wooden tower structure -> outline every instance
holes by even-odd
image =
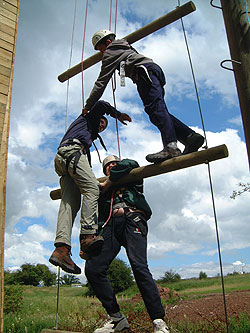
[[[3,333],[3,313],[4,291],[4,238],[5,216],[6,182],[7,164],[8,141],[11,103],[12,86],[16,44],[17,30],[19,11],[19,0],[0,0],[0,244],[0,266],[1,270],[0,287],[0,332]]]

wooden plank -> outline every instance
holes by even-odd
[[[7,34],[9,34],[9,35],[14,37],[15,35],[15,29],[12,28],[3,23],[2,22],[0,19],[0,31],[2,31]]]
[[[8,92],[9,90],[8,86],[5,85],[0,83],[0,93],[7,95],[8,95]]]
[[[12,61],[13,56],[12,52],[6,50],[0,49],[0,57],[7,58],[5,59],[10,60]]]
[[[0,74],[0,83],[6,85],[10,84],[9,83],[9,78],[6,76]]]
[[[18,10],[18,8],[17,7],[10,4],[5,1],[1,0],[0,1],[0,6],[1,8],[5,8],[5,9],[10,11],[11,12],[15,14],[17,14]]]
[[[18,0],[5,0],[4,2],[8,3],[16,7],[18,7]]]
[[[0,103],[5,104],[7,104],[8,96],[5,95],[0,93]]]
[[[0,40],[0,48],[4,49],[8,51],[13,52],[13,44],[7,42],[1,39]]]
[[[9,27],[14,29],[15,31],[15,21],[12,20],[6,17],[4,17],[0,12],[0,19],[2,24],[4,24]]]
[[[2,14],[3,17],[5,17],[15,22],[16,20],[16,14],[13,13],[3,7],[0,7],[0,18]]]
[[[215,147],[192,153],[169,159],[160,163],[147,165],[145,166],[132,169],[130,173],[115,183],[116,185],[121,184],[128,183],[132,181],[137,181],[141,179],[159,175],[162,174],[193,166],[213,161],[223,158],[228,157],[228,150],[226,145],[220,145]],[[61,193],[60,189],[58,189],[50,192],[50,196],[52,200],[56,200],[61,198]],[[102,177],[97,180],[101,182],[105,181],[108,177]]]
[[[14,36],[9,35],[2,31],[0,31],[0,39],[5,40],[3,41],[7,42],[11,44],[14,44]]]
[[[6,57],[1,57],[0,55],[0,65],[1,65],[7,68],[11,68],[12,66],[12,60],[8,59],[4,58]]]
[[[189,0],[189,2],[181,6],[179,6],[174,10],[166,14],[143,27],[124,37],[127,41],[131,44],[149,35],[154,32],[155,32],[169,24],[172,23],[196,10],[196,8],[193,2]],[[102,58],[102,52],[97,53],[69,69],[63,73],[58,76],[58,81],[63,82],[67,80],[100,61]]]
[[[0,115],[4,114],[6,111],[6,104],[0,103]]]
[[[0,74],[1,74],[9,78],[10,78],[11,73],[11,69],[6,67],[2,65],[0,65]]]

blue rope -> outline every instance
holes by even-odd
[[[246,0],[244,0],[246,9],[246,13],[249,25],[250,25],[250,21],[248,13],[248,9]]]

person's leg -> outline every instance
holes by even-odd
[[[98,228],[97,220],[98,216],[98,211],[97,207],[99,195],[99,191],[98,182],[90,166],[86,155],[82,154],[81,155],[77,165],[75,174],[73,168],[75,158],[70,162],[68,170],[70,175],[79,189],[79,190],[82,195],[82,203],[80,223],[81,223],[81,234],[95,234]]]
[[[79,274],[81,273],[81,269],[72,261],[71,257],[71,237],[73,224],[75,219],[76,215],[80,208],[81,196],[80,192],[78,188],[72,179],[67,172],[66,168],[66,164],[64,160],[60,155],[56,155],[55,162],[55,168],[58,175],[61,175],[60,181],[61,189],[61,201],[58,214],[56,235],[54,243],[56,248],[52,254],[49,260],[54,266],[59,266],[68,273]]]
[[[164,89],[161,83],[164,77],[163,71],[157,69],[157,73],[153,67],[153,64],[146,64],[144,65],[147,69],[151,80],[151,84],[144,80],[139,78],[138,82],[136,82],[138,92],[144,105],[146,113],[148,114],[151,121],[160,131],[164,148],[169,143],[177,140],[175,131],[173,123],[164,100]]]
[[[178,119],[172,115],[170,115],[174,126],[177,138],[177,140],[181,142],[185,147],[183,153],[184,154],[186,154],[197,151],[203,144],[204,142],[204,137],[198,133],[197,133],[183,123]]]
[[[151,273],[148,267],[147,258],[147,223],[143,215],[136,213],[127,216],[127,221],[124,236],[125,237],[124,244],[134,275],[137,284],[140,291],[149,315],[152,320],[162,318],[164,318],[165,313],[162,305],[158,289],[154,281]]]
[[[146,159],[150,162],[160,162],[172,157],[175,157],[181,155],[181,153],[177,146],[177,139],[173,122],[171,116],[168,111],[164,98],[164,90],[163,85],[165,84],[165,80],[164,73],[158,65],[152,63],[143,65],[144,68],[147,72],[150,80],[146,81],[143,76],[144,75],[139,76],[138,80],[136,83],[138,92],[143,102],[145,109],[146,113],[148,114],[151,121],[160,131],[163,144],[163,150],[158,153],[146,155]]]
[[[112,227],[111,225],[112,221],[109,221],[109,225],[104,228],[103,231],[104,244],[99,255],[91,257],[90,259],[86,261],[85,268],[85,274],[87,279],[94,291],[96,295],[109,315],[120,311],[120,309],[110,282],[107,276],[107,273],[109,266],[120,250],[120,245],[113,233]]]
[[[80,192],[78,188],[72,179],[69,175],[65,175],[60,178],[61,192],[61,201],[58,214],[57,227],[55,242],[53,243],[64,243],[71,247],[71,237],[73,225],[76,215],[80,208],[81,198]]]
[[[98,215],[98,207],[99,189],[98,182],[90,166],[86,155],[81,154],[74,173],[74,166],[75,156],[70,162],[68,170],[70,175],[79,189],[79,190],[82,195],[82,203],[80,223],[81,225],[80,233],[80,237],[81,251],[87,255],[100,250],[103,244],[103,238],[100,236],[96,236],[97,231],[98,227],[97,221]],[[81,257],[84,258],[83,254]]]

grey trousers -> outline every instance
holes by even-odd
[[[66,158],[76,151],[81,151],[81,147],[78,145],[73,145],[60,148],[55,158],[55,171],[60,176],[61,194],[61,201],[58,214],[55,243],[64,243],[71,246],[71,236],[73,224],[81,205],[81,194],[82,196],[82,202],[80,222],[81,225],[80,234],[94,234],[98,228],[97,222],[98,218],[98,205],[99,191],[98,182],[88,162],[86,155],[82,154],[77,164],[76,173],[73,173],[73,165],[75,157],[70,161],[68,168],[66,166]]]

